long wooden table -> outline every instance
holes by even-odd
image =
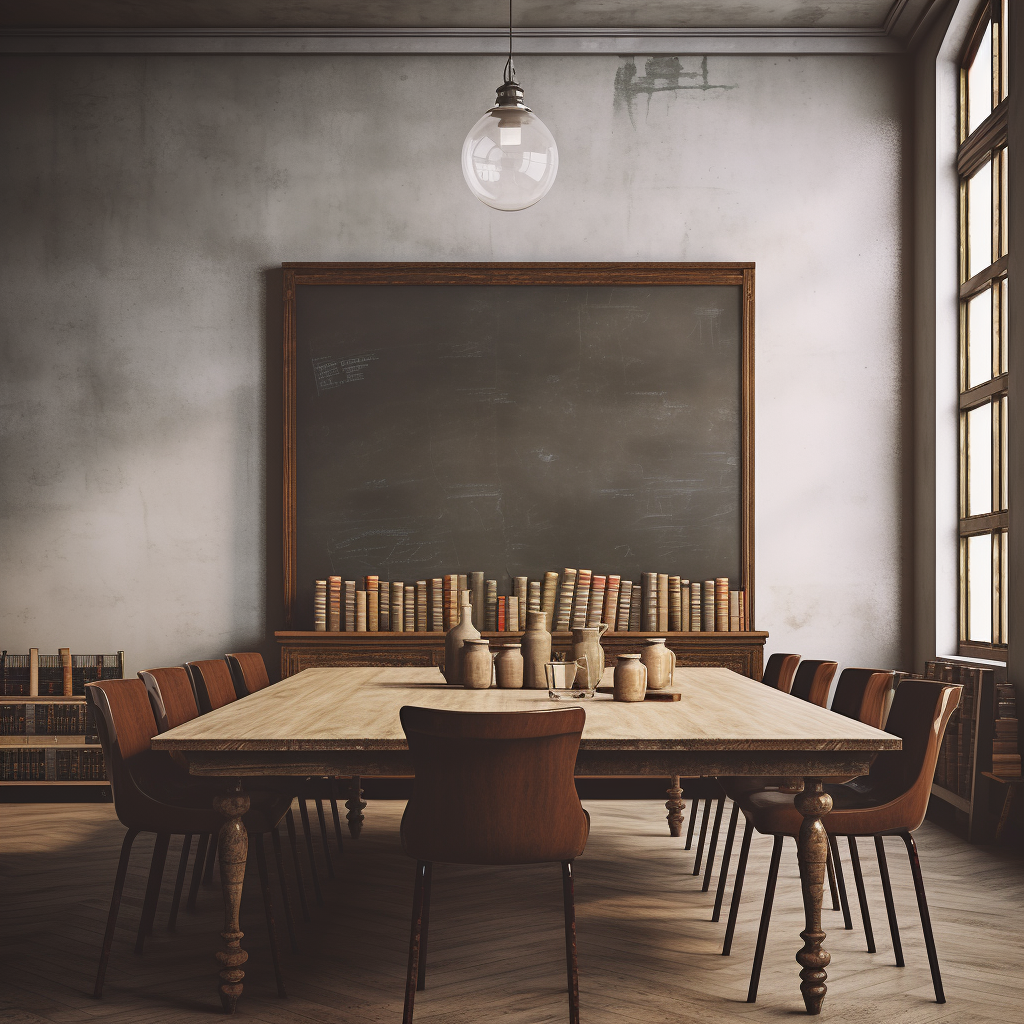
[[[389,776],[414,774],[398,712],[404,704],[464,711],[558,710],[565,705],[536,690],[469,690],[445,685],[436,668],[310,668],[273,686],[152,739],[152,748],[182,752],[193,774],[230,779],[215,805],[225,819],[218,845],[225,911],[222,949],[218,951],[220,996],[225,1010],[232,1013],[242,992],[247,953],[242,949],[239,912],[248,841],[241,818],[249,806],[243,779],[252,776]],[[806,782],[795,803],[804,819],[797,842],[805,915],[804,943],[795,957],[800,965],[800,988],[808,1014],[819,1014],[826,991],[826,970],[831,958],[822,946],[821,907],[828,838],[821,820],[831,808],[831,799],[823,790],[822,777],[863,775],[877,751],[901,747],[898,738],[819,708],[723,668],[678,668],[675,686],[682,694],[678,702],[617,703],[602,694],[583,703],[587,717],[576,765],[577,775],[685,777],[754,775],[801,776]]]

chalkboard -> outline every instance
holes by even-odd
[[[639,581],[642,571],[668,572],[699,581],[728,575],[732,589],[746,588],[752,606],[752,424],[753,266],[748,264],[512,265],[367,264],[285,265],[285,596],[292,627],[311,628],[313,582],[331,574],[354,580],[368,574],[405,582],[482,570],[507,594],[511,576],[542,578],[543,571],[571,566]]]

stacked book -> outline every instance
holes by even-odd
[[[1015,690],[1012,684],[1002,683],[996,685],[996,714],[992,756],[992,774],[1001,778],[1021,778],[1021,756],[1018,745],[1018,722]]]
[[[17,748],[8,750],[0,748],[0,781],[103,781],[106,777],[102,751],[85,749],[50,749]]]
[[[751,629],[745,590],[731,589],[728,577],[700,582],[672,574],[644,572],[638,582],[613,574],[598,574],[589,569],[564,568],[560,573],[548,570],[540,580],[513,577],[509,594],[498,594],[498,580],[487,580],[484,573],[448,574],[410,584],[403,581],[384,581],[374,574],[357,581],[334,576],[314,582],[314,631],[341,632],[445,632],[459,622],[459,594],[467,590],[471,596],[474,624],[481,630],[492,632],[519,632],[526,628],[525,613],[530,610],[544,611],[549,630],[564,632],[576,628],[606,624],[610,632],[739,632]]]
[[[80,735],[92,740],[96,737],[91,708],[84,703],[66,704],[45,702],[41,703],[0,705],[0,735]]]
[[[72,655],[66,649],[62,653],[51,655],[40,654],[12,655],[4,651],[0,655],[0,696],[84,696],[85,684],[102,679],[123,678],[124,651],[113,655]],[[33,685],[37,689],[33,695]]]

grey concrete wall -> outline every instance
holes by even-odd
[[[872,666],[901,664],[905,545],[901,533],[905,377],[907,90],[901,57],[712,57],[683,59],[683,76],[647,82],[656,92],[626,90],[619,57],[524,58],[518,63],[528,99],[557,135],[561,158],[559,180],[544,202],[523,214],[497,214],[470,197],[457,166],[462,137],[492,98],[502,61],[482,58],[230,57],[7,58],[0,72],[0,212],[2,455],[0,466],[0,620],[4,648],[128,652],[129,670],[264,645],[276,622],[277,536],[278,510],[266,505],[277,463],[276,370],[268,359],[278,315],[271,269],[289,260],[750,260],[757,262],[757,624],[773,633],[769,647]]]

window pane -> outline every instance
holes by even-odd
[[[979,642],[992,642],[992,544],[991,533],[967,537],[967,640]]]
[[[968,180],[967,190],[968,196],[967,223],[968,231],[968,277],[971,277],[992,263],[992,173],[991,162],[988,162]]]
[[[966,463],[967,477],[967,515],[986,514],[992,512],[992,403],[970,410],[967,414]]]
[[[1008,152],[1005,148],[1001,151],[1000,172],[1000,190],[998,198],[1000,219],[1000,236],[999,255],[1005,255],[1008,251],[1008,203],[1007,199],[1008,193]]]
[[[1008,643],[1008,534],[1004,529],[1001,533],[1000,589],[1000,605],[1001,619],[999,635],[999,642]]]
[[[1000,348],[1001,352],[1000,359],[1000,372],[1005,374],[1008,370],[1008,345],[1007,341],[1008,335],[1008,281],[1004,278],[1000,283]]]
[[[973,387],[990,379],[992,375],[992,292],[990,288],[970,299],[967,305],[967,388]]]
[[[1009,7],[1008,0],[1002,0],[1001,25],[1001,46],[1000,51],[1002,68],[1001,87],[1001,98],[1005,98],[1008,94],[1008,9]]]
[[[1000,428],[1001,442],[999,462],[1001,483],[1000,492],[1001,499],[1000,504],[1000,509],[1007,509],[1008,481],[1008,433],[1007,410],[1007,397],[1003,396],[999,401],[1000,417]]]
[[[968,134],[974,131],[992,111],[992,52],[991,23],[989,21],[980,45],[967,73],[968,123]]]

